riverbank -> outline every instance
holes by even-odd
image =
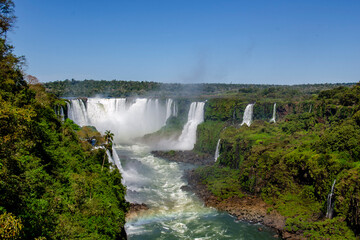
[[[180,162],[188,163],[196,165],[212,165],[214,162],[214,156],[209,154],[203,153],[200,154],[193,151],[176,151],[170,150],[172,151],[153,151],[151,152],[154,156],[169,160],[169,161]]]
[[[285,224],[286,218],[280,214],[269,205],[267,204],[260,198],[255,196],[246,195],[243,197],[231,197],[224,200],[220,200],[209,191],[206,185],[201,183],[199,176],[195,172],[195,170],[188,170],[184,176],[189,184],[183,187],[184,190],[191,191],[195,193],[204,203],[208,207],[212,207],[222,211],[228,212],[230,215],[235,216],[238,220],[253,223],[259,223],[272,228],[278,233],[274,236],[283,239],[306,239],[302,236],[285,231]],[[201,155],[191,151],[169,151],[165,152],[159,151],[154,151],[151,153],[158,157],[164,158],[170,161],[190,163],[196,165],[212,165],[214,162],[213,156],[206,154]],[[261,226],[258,231],[262,231]]]
[[[241,198],[237,197],[232,197],[225,200],[220,200],[216,197],[207,189],[206,185],[202,184],[199,178],[193,169],[184,173],[188,183],[187,189],[194,192],[199,198],[203,200],[206,206],[215,208],[221,211],[226,211],[231,215],[236,217],[238,220],[245,221],[252,223],[260,223],[271,228],[275,229],[277,233],[276,237],[283,239],[292,239],[296,240],[305,239],[303,236],[291,233],[285,230],[285,224],[286,218],[278,213],[276,210],[272,210],[272,208],[262,200],[259,197],[247,195]],[[262,231],[261,226],[258,231]]]

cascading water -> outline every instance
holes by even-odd
[[[188,114],[188,120],[184,127],[180,136],[177,143],[173,147],[174,150],[192,150],[196,142],[196,132],[198,124],[202,123],[204,120],[204,110],[205,102],[195,102],[191,103],[190,108]]]
[[[116,167],[122,175],[123,176],[122,180],[122,184],[126,184],[124,178],[125,173],[121,164],[120,158],[119,157],[115,149],[115,145],[114,147],[113,145],[111,155],[109,150],[106,150],[106,153],[108,157],[109,162],[116,166]]]
[[[243,123],[242,121],[241,126],[245,124],[250,127],[251,123],[252,123],[253,109],[254,104],[248,104],[245,109],[243,119]]]
[[[139,98],[132,102],[129,102],[124,98],[102,99],[104,98],[88,98],[85,105],[82,99],[73,99],[68,107],[68,117],[81,126],[90,125],[95,126],[100,132],[104,132],[107,130],[111,130],[115,136],[115,142],[120,143],[129,143],[134,139],[156,131],[165,125],[167,120],[173,113],[171,106],[175,106],[173,100],[168,99],[166,103],[163,103],[157,99],[151,99]]]
[[[273,234],[268,228],[262,227],[263,231],[258,231],[258,226],[238,221],[234,218],[227,214],[205,206],[193,193],[185,191],[182,187],[188,185],[183,176],[184,171],[194,167],[188,164],[172,162],[153,156],[148,148],[136,144],[136,136],[160,129],[165,122],[169,115],[167,110],[171,109],[173,116],[176,108],[174,101],[169,108],[170,103],[152,99],[137,99],[132,102],[126,101],[126,99],[88,99],[86,104],[81,100],[72,100],[69,109],[69,117],[80,125],[89,124],[93,125],[100,131],[110,130],[115,134],[113,152],[108,152],[109,160],[122,172],[123,182],[127,188],[126,200],[133,203],[145,203],[149,209],[128,219],[125,226],[129,239],[233,239],[274,239]],[[204,120],[204,102],[194,102],[190,106],[187,122],[184,127],[180,137],[174,142],[168,143],[171,150],[175,146],[181,150],[192,149],[196,141],[196,126]],[[133,137],[133,145],[121,145],[123,138]],[[118,153],[121,157],[121,163],[119,158]]]
[[[188,114],[188,119],[182,130],[181,135],[175,134],[158,139],[151,143],[147,142],[148,145],[154,150],[160,150],[164,151],[171,150],[182,150],[180,151],[188,150],[192,150],[195,144],[196,140],[196,132],[198,124],[204,121],[204,108],[205,102],[192,102],[189,109]],[[172,112],[177,111],[174,107]],[[172,105],[175,106],[177,105]]]
[[[274,103],[273,112],[272,118],[270,119],[270,123],[271,122],[275,123],[276,121],[276,103]]]
[[[129,239],[133,240],[154,239],[247,239],[275,239],[269,229],[262,227],[263,231],[258,231],[258,225],[254,225],[239,221],[224,212],[219,212],[212,208],[207,208],[193,193],[183,190],[183,186],[187,185],[186,181],[183,177],[183,171],[194,167],[190,164],[171,162],[155,157],[147,152],[146,148],[136,145],[131,146],[118,146],[116,149],[122,157],[122,162],[125,174],[124,177],[127,188],[127,194],[126,198],[129,202],[144,203],[149,207],[149,209],[128,218],[125,227]]]
[[[63,107],[61,105],[60,110],[60,116],[62,121],[64,121],[65,117],[65,115]]]
[[[176,103],[177,102],[173,102],[172,109],[172,116],[177,117],[178,115],[178,109]]]
[[[81,126],[91,125],[90,124],[88,114],[83,100],[81,99],[70,100],[72,101],[69,103],[68,104],[68,117],[76,123]]]
[[[173,116],[172,110],[173,100],[171,99],[167,99],[166,104],[166,113],[165,124],[167,120],[172,114]]]
[[[326,218],[327,218],[331,219],[333,215],[334,207],[334,203],[333,199],[334,193],[334,188],[336,181],[336,179],[335,179],[332,185],[330,194],[328,195],[327,200],[327,207]]]
[[[312,105],[310,105],[309,113],[311,113],[312,109]]]
[[[58,107],[54,107],[54,111],[56,115],[60,117],[63,122],[65,118],[64,109],[62,106],[56,106]]]
[[[214,159],[215,157],[215,162],[216,162],[220,154],[219,149],[220,151],[220,145],[221,139],[218,139],[218,140],[217,144]]]

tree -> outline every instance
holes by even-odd
[[[105,149],[109,151],[111,155],[112,151],[113,139],[114,135],[110,130],[106,130],[105,132],[105,136],[104,137],[106,142],[105,147]],[[102,165],[101,171],[103,171],[103,168],[106,156],[106,152],[105,152]]]
[[[14,10],[14,4],[12,0],[0,0],[0,94],[2,91],[14,93],[26,87],[26,83],[23,78],[21,67],[24,61],[24,57],[16,57],[13,53],[13,47],[6,42],[6,33],[13,25],[15,18],[13,14]],[[7,93],[5,98],[9,97],[9,93]]]
[[[0,36],[6,36],[7,31],[11,28],[15,20],[14,11],[14,4],[12,0],[0,0]]]

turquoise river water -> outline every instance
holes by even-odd
[[[182,190],[182,186],[186,186],[187,183],[183,176],[185,170],[193,168],[194,166],[187,164],[171,162],[153,156],[146,147],[142,147],[138,145],[130,146],[117,146],[116,151],[120,158],[123,170],[124,183],[127,187],[127,201],[137,203],[144,203],[150,208],[141,214],[127,221],[125,228],[130,240],[163,239],[196,239],[200,240],[211,239],[242,239],[246,240],[257,239],[274,239],[275,232],[268,228],[258,224],[252,224],[240,221],[224,212],[217,211],[216,209],[205,207],[202,201],[197,198],[194,193]],[[263,231],[257,229],[261,227]]]

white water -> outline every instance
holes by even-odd
[[[207,208],[203,204],[193,193],[183,190],[182,187],[187,185],[186,181],[183,177],[183,171],[193,167],[189,164],[170,162],[160,158],[155,157],[149,153],[147,148],[137,145],[130,146],[118,146],[117,150],[121,156],[125,156],[122,160],[125,173],[124,177],[127,187],[127,192],[126,199],[131,202],[136,203],[144,203],[150,208],[129,218],[126,223],[125,228],[129,238],[133,240],[156,239],[264,239],[273,239],[270,232],[267,230],[260,232],[257,230],[258,226],[236,221],[236,219],[223,212],[219,212],[212,208]]]
[[[64,121],[65,113],[64,115],[64,110],[62,106],[58,107],[60,108],[54,108],[55,114],[60,117],[61,120]]]
[[[68,117],[72,120],[77,124],[81,126],[83,126],[90,125],[89,118],[87,112],[87,110],[83,101],[84,100],[79,99],[71,100],[71,101],[72,102],[68,103]]]
[[[202,123],[204,120],[204,110],[205,102],[195,102],[191,103],[190,108],[188,114],[188,120],[184,127],[180,136],[177,143],[172,146],[172,149],[177,150],[192,150],[196,142],[196,132],[198,124]]]
[[[336,181],[336,179],[335,179],[332,185],[330,194],[328,195],[327,200],[327,207],[326,218],[330,218],[331,219],[333,215],[334,207],[334,202],[332,198],[333,198],[334,194],[334,188]]]
[[[196,142],[196,136],[197,126],[204,121],[204,108],[205,102],[193,102],[190,106],[188,113],[188,119],[182,130],[181,135],[177,134],[159,139],[154,142],[148,143],[152,150],[160,150],[164,151],[171,150],[182,150],[180,151],[188,150],[192,150]]]
[[[220,146],[221,139],[218,139],[218,140],[217,144],[214,159],[215,157],[215,162],[216,162],[220,154],[219,150]]]
[[[158,130],[166,124],[167,119],[175,113],[175,102],[171,99],[167,99],[166,103],[156,99],[149,99],[141,98],[137,99],[132,102],[128,102],[126,98],[115,98],[111,99],[97,98],[88,98],[86,104],[80,99],[76,99],[72,100],[68,107],[68,117],[81,126],[90,125],[95,126],[99,131],[103,133],[108,130],[115,134],[115,143],[128,143],[133,142],[133,140],[146,134],[154,132]]]
[[[165,125],[167,120],[172,114],[172,108],[171,108],[173,104],[173,100],[171,99],[167,99],[166,102],[166,114],[165,121],[164,125]]]
[[[117,145],[113,149],[112,155],[108,151],[109,160],[122,172],[123,182],[127,188],[126,200],[133,203],[145,203],[149,209],[127,220],[126,229],[129,239],[247,239],[273,239],[271,232],[262,227],[265,231],[259,232],[256,225],[252,225],[238,221],[229,215],[211,208],[206,208],[200,200],[193,193],[185,191],[182,187],[188,185],[183,176],[184,170],[192,168],[189,164],[171,162],[151,155],[148,148],[140,145]],[[158,100],[137,99],[130,104],[124,99],[89,99],[86,106],[81,100],[73,100],[69,109],[69,117],[81,125],[91,124],[101,131],[110,129],[115,135],[114,141],[118,140],[116,134],[124,134],[126,138],[135,136],[134,131],[143,126],[146,130],[160,128],[165,122],[168,117],[167,110],[171,109],[173,115],[176,104],[168,102],[162,103]],[[183,129],[181,136],[174,142],[169,142],[170,145],[174,144],[178,147],[191,149],[196,141],[196,126],[204,120],[204,102],[196,102],[191,104],[188,116],[188,120]],[[141,129],[139,133],[144,134],[145,130]]]
[[[273,112],[272,118],[270,119],[270,123],[271,122],[275,123],[276,121],[276,103],[274,103]]]
[[[252,123],[253,109],[254,104],[248,104],[245,109],[243,119],[243,123],[242,121],[241,126],[245,124],[250,127],[251,123]]]

